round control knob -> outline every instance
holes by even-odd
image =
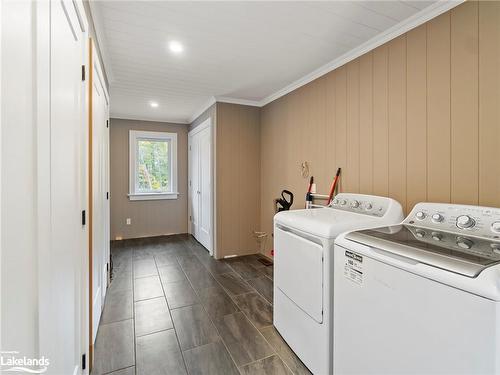
[[[340,202],[340,205],[346,205],[347,203],[347,201],[345,200],[340,200],[339,204]]]
[[[441,241],[443,237],[442,234],[441,234],[437,232],[434,232],[431,234],[433,239],[437,241]]]
[[[425,237],[425,233],[426,235],[425,231],[418,229],[416,231],[416,236],[420,238],[421,238]]]
[[[457,218],[456,223],[457,227],[463,229],[472,228],[475,224],[475,223],[474,219],[467,215],[462,215]]]
[[[470,240],[466,238],[462,237],[457,237],[457,243],[456,241],[457,246],[458,246],[464,249],[468,249],[472,248],[473,244],[474,243]]]
[[[351,202],[351,207],[354,208],[358,208],[360,204],[357,200],[355,200]]]
[[[494,253],[499,254],[500,254],[500,243],[495,243],[490,245]]]
[[[496,221],[491,224],[491,230],[496,233],[500,233],[500,221]]]
[[[425,219],[426,215],[425,213],[420,211],[421,212],[417,212],[416,214],[416,218],[419,220],[421,220]]]
[[[367,210],[371,210],[373,207],[372,203],[366,203],[365,208]]]
[[[338,199],[334,199],[333,202],[334,205],[336,205],[340,202],[339,201]]]
[[[444,217],[440,214],[437,213],[432,215],[432,221],[436,223],[439,223],[443,221],[444,219]]]

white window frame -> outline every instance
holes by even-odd
[[[179,194],[177,183],[177,133],[130,130],[129,133],[129,193],[128,195],[130,200],[148,200],[171,199],[177,199]],[[170,145],[169,149],[170,153],[170,160],[171,166],[170,171],[171,191],[165,192],[151,192],[145,193],[137,192],[136,187],[136,177],[137,148],[138,141],[144,139],[166,141],[170,141]]]

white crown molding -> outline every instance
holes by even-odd
[[[185,119],[159,118],[143,117],[142,117],[131,115],[121,114],[115,113],[111,113],[110,115],[110,119],[132,120],[139,121],[161,122],[173,124],[186,125],[188,125],[192,122],[190,122]]]
[[[260,101],[257,101],[245,99],[236,98],[220,96],[216,96],[216,101],[218,102],[243,105],[260,107],[262,106]]]
[[[214,96],[211,96],[198,110],[194,112],[194,113],[189,119],[188,123],[190,124],[194,122],[198,117],[210,107],[217,102]]]
[[[420,11],[414,15],[399,23],[336,59],[326,64],[278,91],[270,95],[258,102],[258,106],[262,107],[267,104],[316,79],[376,48],[393,39],[448,11],[464,2],[466,0],[446,0],[444,1],[438,1]]]

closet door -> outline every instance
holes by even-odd
[[[211,143],[211,129],[208,125],[202,128],[189,136],[190,146],[190,176],[191,232],[196,239],[212,254],[212,202],[213,196],[212,192]]]
[[[196,135],[198,139],[199,167],[200,165],[199,176],[199,220],[197,237],[198,241],[212,253],[211,235],[212,231],[211,224],[211,207],[212,203],[211,184],[211,128],[206,128]]]
[[[198,138],[196,134],[190,138],[190,186],[191,208],[191,212],[190,216],[191,220],[191,231],[194,237],[198,238],[199,229],[200,213],[200,167],[199,144]]]
[[[82,209],[81,204],[85,193],[82,189],[82,142],[83,113],[82,98],[82,55],[85,42],[80,28],[74,3],[70,1],[50,2],[50,143],[51,147],[50,154],[50,240],[51,246],[48,263],[51,268],[49,290],[53,291],[49,295],[50,301],[41,301],[41,311],[49,313],[50,321],[40,321],[45,325],[53,323],[49,338],[51,349],[55,352],[50,354],[51,366],[49,372],[60,374],[73,374],[80,364],[81,348],[81,309],[82,272],[81,255],[85,250],[85,227],[82,221]]]

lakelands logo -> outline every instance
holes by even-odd
[[[24,356],[20,356],[18,351],[0,351],[0,373],[13,372],[36,374],[41,374],[46,372],[50,363],[49,359],[43,356],[39,358],[31,358]]]

